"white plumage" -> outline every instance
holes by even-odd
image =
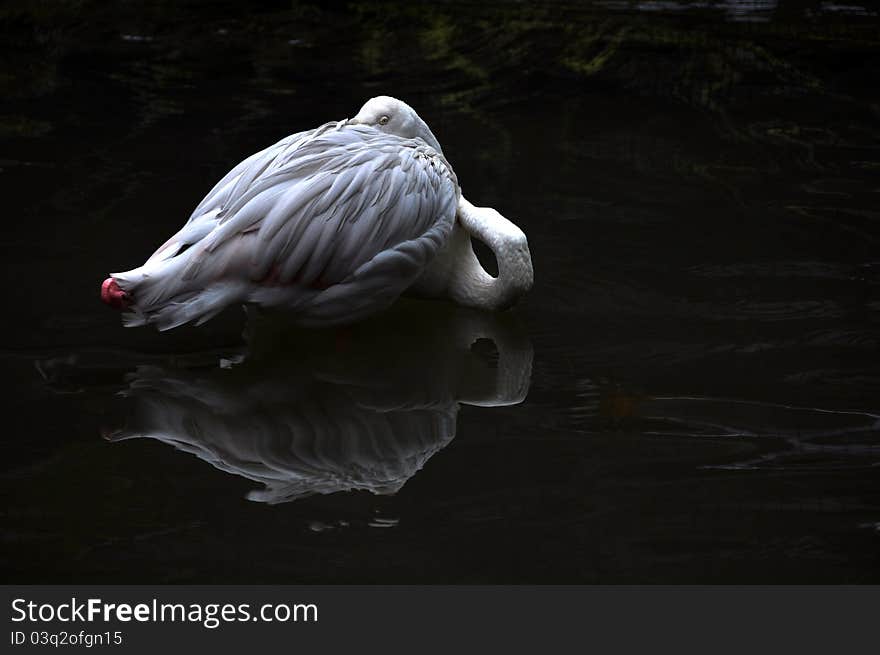
[[[429,296],[448,297],[468,305],[494,309],[508,305],[531,286],[532,274],[527,242],[521,231],[493,210],[479,210],[462,198],[458,181],[429,128],[406,103],[381,96],[368,102],[353,120],[328,123],[316,129],[292,135],[237,164],[203,199],[182,229],[158,249],[142,267],[113,275],[102,286],[102,296],[107,303],[125,309],[125,325],[155,324],[161,330],[191,322],[202,323],[234,302],[286,310],[302,325],[326,325],[354,321],[387,307],[407,289]],[[470,246],[469,233],[485,241],[495,251],[501,275],[492,279],[479,265]]]

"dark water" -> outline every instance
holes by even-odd
[[[880,20],[875,7],[856,2],[608,2],[584,5],[499,3],[484,9],[452,2],[411,9],[371,1],[327,11],[308,6],[199,3],[37,5],[3,10],[3,108],[0,117],[4,279],[2,517],[3,576],[9,582],[229,582],[880,583],[880,250]],[[536,274],[535,289],[513,312],[493,317],[439,303],[405,302],[364,325],[327,332],[292,331],[230,311],[206,326],[165,333],[125,329],[97,298],[105,274],[137,265],[182,222],[215,181],[241,158],[289,133],[354,114],[366,97],[393,94],[413,104],[433,128],[472,202],[496,207],[528,233]]]

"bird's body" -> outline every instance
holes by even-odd
[[[385,308],[410,287],[425,295],[448,296],[465,304],[478,304],[456,290],[465,278],[491,289],[494,278],[480,279],[473,266],[479,267],[459,219],[466,219],[458,181],[430,130],[406,104],[386,97],[371,100],[353,120],[328,123],[316,129],[294,134],[244,160],[230,171],[199,204],[183,228],[156,251],[142,267],[113,275],[102,286],[102,296],[107,303],[125,309],[125,325],[154,324],[162,330],[190,322],[203,323],[230,304],[245,303],[289,311],[300,325],[325,325],[354,321]],[[515,230],[529,266],[518,286],[531,285],[531,266],[524,234],[503,218]],[[469,271],[459,271],[458,259]]]

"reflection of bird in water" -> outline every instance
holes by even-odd
[[[507,308],[532,286],[533,274],[528,245],[523,232],[493,209],[475,207],[462,196],[458,181],[431,130],[410,106],[385,96],[369,100],[352,120],[328,123],[316,129],[291,135],[235,166],[204,199],[181,230],[166,242],[141,267],[113,275],[102,284],[101,297],[108,305],[125,310],[125,325],[154,324],[162,330],[190,322],[203,323],[231,304],[244,303],[286,311],[299,324],[326,325],[353,322],[387,307],[405,291],[450,299],[467,306],[491,310]],[[493,278],[480,265],[470,242],[473,235],[494,251],[500,274]]]
[[[383,495],[395,492],[455,437],[457,412],[461,403],[488,407],[520,403],[527,396],[533,351],[512,315],[491,315],[462,308],[412,301],[400,303],[387,312],[355,326],[325,331],[295,330],[258,315],[249,323],[247,352],[237,364],[224,359],[219,367],[194,369],[142,366],[131,377],[126,394],[135,404],[128,427],[109,437],[112,441],[135,437],[152,437],[198,456],[218,468],[264,484],[264,490],[250,492],[249,499],[276,504],[313,494],[362,489]],[[497,359],[480,352],[486,339],[495,345]]]

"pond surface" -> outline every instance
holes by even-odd
[[[5,39],[0,175],[5,208],[3,349],[2,562],[6,582],[506,583],[880,583],[880,78],[880,19],[870,6],[822,2],[607,2],[532,7],[500,2],[484,9],[443,2],[416,9],[369,1],[336,11],[279,3],[248,9],[189,2],[150,9],[85,3],[1,10]],[[124,328],[97,296],[106,274],[136,266],[179,226],[214,182],[243,157],[290,133],[353,115],[367,97],[395,95],[413,104],[435,132],[471,201],[498,209],[527,232],[536,272],[535,289],[512,312],[491,316],[439,303],[406,300],[364,324],[338,330],[299,331],[232,309],[205,326],[166,332]]]

